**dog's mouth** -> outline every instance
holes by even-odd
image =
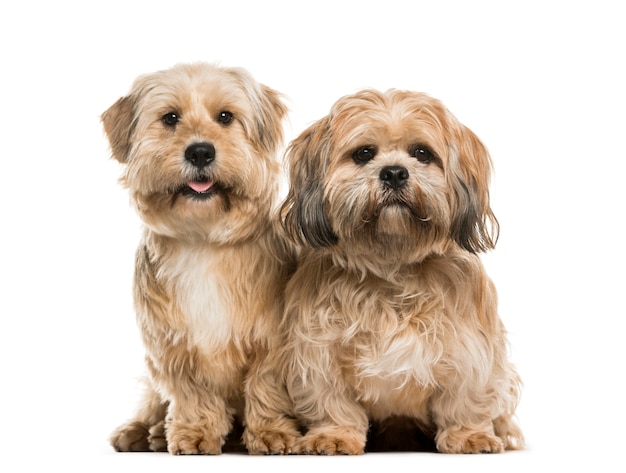
[[[391,211],[398,217],[405,215],[420,222],[424,223],[430,220],[425,211],[418,206],[410,202],[401,195],[396,193],[387,196],[379,204],[374,213],[374,217],[379,217],[382,212]]]
[[[183,185],[178,189],[177,193],[185,197],[197,200],[206,200],[214,196],[219,191],[219,185],[213,181],[205,179],[196,180],[190,181]]]
[[[412,207],[408,201],[404,197],[401,193],[394,192],[384,194],[380,200],[376,202],[376,208],[373,214],[377,215],[381,212],[386,209],[393,208],[400,208],[408,210],[412,210]]]

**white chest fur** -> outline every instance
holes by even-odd
[[[224,347],[232,337],[232,322],[225,303],[225,292],[216,273],[217,259],[211,251],[204,249],[189,248],[177,252],[176,257],[170,260],[169,276],[177,305],[185,320],[187,328],[187,339],[191,343],[205,352],[213,352]]]
[[[387,389],[390,385],[398,389],[408,382],[416,383],[422,386],[433,385],[433,368],[441,356],[441,347],[436,344],[425,342],[419,335],[409,332],[396,335],[393,339],[385,341],[378,346],[377,350],[363,351],[356,363],[358,378],[374,378],[387,381]]]

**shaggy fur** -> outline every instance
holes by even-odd
[[[424,94],[394,90],[383,93],[369,89],[338,100],[328,116],[315,123],[291,143],[288,153],[292,183],[284,208],[284,227],[303,252],[297,270],[287,287],[284,325],[289,338],[282,354],[273,359],[284,369],[286,385],[294,404],[286,413],[298,417],[307,430],[296,449],[311,454],[363,454],[370,422],[385,422],[394,418],[409,419],[432,438],[439,452],[462,453],[496,452],[523,447],[523,437],[513,418],[520,391],[520,379],[507,357],[506,333],[497,313],[496,292],[476,253],[494,247],[499,226],[490,208],[488,187],[491,165],[486,148],[470,130],[462,125],[440,102]]]
[[[219,454],[235,418],[243,415],[245,376],[249,368],[255,370],[262,353],[273,348],[281,311],[282,290],[289,271],[289,253],[277,235],[276,201],[281,167],[275,155],[282,142],[282,121],[287,111],[278,93],[252,79],[246,71],[199,63],[183,65],[138,78],[127,96],[120,99],[101,116],[114,158],[125,166],[121,181],[129,190],[132,203],[146,226],[136,254],[134,297],[137,318],[145,346],[148,378],[145,398],[134,419],[116,429],[110,443],[119,451],[169,450],[172,454]],[[288,447],[295,437],[286,437]]]

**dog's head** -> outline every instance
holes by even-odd
[[[475,135],[458,121],[440,102],[422,93],[393,90],[383,93],[372,90],[365,90],[336,101],[329,115],[313,124],[290,144],[287,155],[290,166],[291,189],[283,206],[284,226],[295,241],[317,248],[332,247],[348,253],[410,261],[419,261],[429,254],[443,252],[452,241],[471,252],[479,252],[493,247],[497,237],[498,225],[490,207],[488,185],[492,166],[487,150]]]
[[[128,96],[121,98],[101,116],[114,158],[125,165],[121,181],[128,189],[142,220],[155,232],[177,238],[187,238],[226,242],[248,237],[258,230],[253,222],[263,222],[262,216],[267,215],[277,196],[280,165],[275,156],[283,138],[282,121],[287,111],[278,92],[256,82],[245,70],[200,63],[179,65],[170,69],[139,77],[135,82]]]

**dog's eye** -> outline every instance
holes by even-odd
[[[409,155],[416,158],[423,163],[428,164],[437,159],[436,155],[426,146],[417,144],[410,147],[409,151]]]
[[[355,162],[359,164],[363,164],[373,159],[377,153],[377,148],[373,146],[362,146],[353,151],[352,156]]]
[[[175,127],[179,121],[179,116],[177,113],[173,112],[169,112],[162,116],[162,122],[168,127]]]
[[[233,114],[227,111],[223,111],[218,114],[217,120],[223,125],[229,125],[233,122],[234,118]]]

